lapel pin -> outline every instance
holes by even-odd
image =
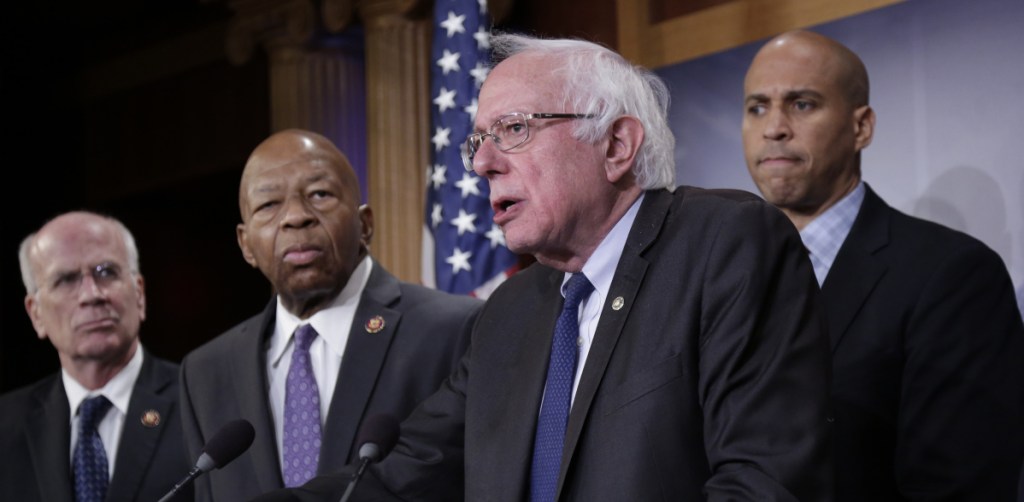
[[[380,332],[384,328],[385,324],[385,319],[378,314],[367,321],[365,328],[368,333],[373,334]]]
[[[612,305],[612,309],[616,311],[620,310],[624,305],[624,301],[623,297],[619,296],[613,300]]]
[[[161,417],[158,411],[151,409],[144,412],[141,418],[141,422],[145,427],[152,428],[157,427],[161,421]]]

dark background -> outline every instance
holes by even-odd
[[[0,393],[32,382],[60,368],[50,341],[38,339],[25,312],[17,252],[21,240],[52,217],[69,210],[87,209],[111,215],[123,221],[136,237],[147,294],[147,317],[139,337],[152,354],[177,361],[198,345],[261,310],[272,294],[268,283],[242,260],[235,238],[238,176],[250,151],[270,133],[267,53],[259,49],[245,65],[230,65],[224,53],[225,30],[234,13],[223,0],[98,0],[94,2],[57,1],[53,2],[19,2],[6,8],[0,24],[0,88],[3,227],[0,236]],[[616,46],[615,0],[549,2],[545,0],[517,0],[497,27],[547,36],[571,36]]]

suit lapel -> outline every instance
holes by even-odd
[[[26,432],[31,462],[36,476],[41,500],[57,502],[73,502],[70,461],[70,410],[59,372],[53,379],[53,384],[45,391],[41,391],[37,396],[37,407],[30,412],[29,423]]]
[[[401,319],[401,313],[388,307],[400,298],[400,288],[397,280],[375,263],[354,315],[326,423],[318,468],[319,473],[328,473],[345,465],[352,452],[358,425],[362,419]]]
[[[492,431],[496,435],[488,440],[494,444],[486,449],[492,452],[500,452],[505,461],[494,467],[498,473],[494,477],[503,481],[493,488],[494,492],[503,494],[501,500],[526,500],[528,496],[534,439],[544,388],[554,329],[564,301],[559,289],[565,273],[549,269],[548,274],[542,274],[534,284],[535,290],[526,290],[521,296],[534,302],[531,315],[523,319],[523,324],[496,337],[494,341],[502,345],[493,351],[507,356],[512,360],[491,366],[505,370],[488,381],[501,382],[503,391],[499,403],[488,404],[502,410],[496,415],[502,417],[499,427]],[[475,399],[492,400],[490,396]]]
[[[596,393],[618,341],[648,267],[648,261],[641,256],[642,252],[653,243],[660,231],[673,199],[671,193],[663,190],[647,192],[630,232],[611,284],[606,304],[602,308],[601,316],[576,393],[568,421],[558,490],[561,491],[582,430]],[[612,299],[620,297],[625,301],[619,309],[607,308],[613,303]]]
[[[889,236],[889,218],[887,214],[888,206],[865,184],[866,193],[862,206],[850,232],[841,247],[822,287],[822,297],[825,307],[832,349],[834,351],[854,318],[881,278],[886,273],[887,265],[873,255],[888,244]]]
[[[284,486],[281,471],[268,395],[268,385],[266,375],[266,355],[265,346],[275,326],[276,297],[268,304],[259,320],[247,324],[242,328],[244,332],[258,330],[257,332],[238,338],[245,341],[236,346],[237,357],[231,358],[232,374],[235,375],[233,391],[238,398],[243,417],[253,425],[255,432],[254,442],[251,447],[243,456],[249,458],[256,478],[254,482],[258,484],[262,492],[267,492]],[[250,339],[254,337],[258,339],[254,344]]]
[[[107,500],[130,500],[134,499],[153,458],[158,453],[158,446],[167,423],[167,419],[173,411],[173,397],[166,397],[159,395],[172,383],[176,375],[158,372],[150,355],[144,352],[143,364],[133,390],[126,414],[114,473],[107,496]],[[145,426],[140,417],[151,411],[155,411],[162,419],[154,426]]]

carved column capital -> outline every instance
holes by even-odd
[[[238,66],[248,61],[258,43],[262,43],[269,49],[282,46],[300,47],[312,39],[317,27],[316,10],[312,0],[229,0],[228,5],[236,13],[229,25],[226,40],[226,50],[229,61]]]
[[[390,19],[401,18],[412,19],[430,17],[430,9],[433,4],[431,0],[362,0],[358,6],[358,14],[367,26],[378,25],[382,23],[388,24]]]

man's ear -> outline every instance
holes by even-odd
[[[146,317],[146,308],[145,285],[144,277],[140,274],[134,274],[136,291],[138,298],[137,297],[140,321],[144,321]]]
[[[247,230],[244,223],[239,223],[236,228],[236,234],[237,240],[245,261],[255,268],[257,268],[257,262],[247,242]]]
[[[373,211],[367,204],[363,204],[358,209],[359,218],[361,223],[360,242],[362,249],[368,254],[374,231],[374,224]]]
[[[865,105],[858,108],[854,111],[854,119],[855,147],[858,152],[869,146],[872,140],[876,117],[873,110],[869,105]]]
[[[635,163],[636,157],[644,138],[644,127],[636,117],[624,116],[615,120],[609,130],[609,142],[605,162],[607,179],[612,183],[617,183],[630,173]]]
[[[37,333],[37,337],[42,340],[47,338],[46,331],[38,311],[38,302],[34,294],[27,294],[24,301],[26,311],[30,318],[34,329]]]

